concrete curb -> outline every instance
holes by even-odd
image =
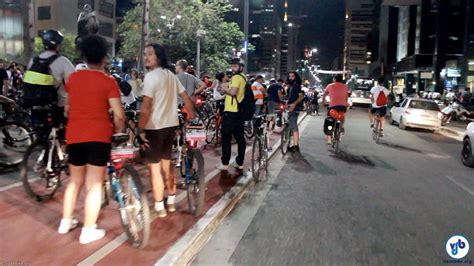
[[[250,170],[244,177],[239,180],[237,184],[216,203],[208,211],[201,219],[166,252],[164,256],[157,261],[154,265],[184,265],[188,264],[207,242],[217,229],[223,219],[229,214],[245,193],[252,183],[253,179]],[[270,160],[279,149],[281,144],[279,139],[272,148],[269,158]],[[299,125],[306,118],[307,114],[305,112],[298,122]]]
[[[464,137],[465,131],[460,130],[447,127],[443,127],[436,131],[437,134],[445,136],[459,141],[462,141]]]

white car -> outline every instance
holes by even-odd
[[[359,90],[355,90],[351,93],[352,103],[355,105],[363,105],[368,106],[372,104],[370,97],[370,92],[369,90],[365,90],[357,89]]]
[[[419,128],[431,130],[437,130],[441,127],[442,113],[441,113],[438,105],[432,100],[423,99],[419,98],[411,98],[411,97],[403,100],[402,104],[397,104],[390,110],[391,118],[390,123],[399,125],[400,129],[405,129],[406,127]]]
[[[474,167],[474,161],[473,156],[474,158],[474,153],[472,149],[473,145],[472,145],[474,138],[474,122],[471,122],[467,127],[466,133],[464,139],[463,139],[462,160],[463,164],[469,167]]]

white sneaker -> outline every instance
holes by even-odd
[[[233,167],[239,170],[243,170],[245,168],[243,166],[239,165],[234,161],[231,165]]]
[[[216,167],[216,169],[223,171],[227,171],[228,169],[228,165],[224,165],[220,163],[220,165],[219,163]]]
[[[62,219],[58,228],[58,233],[61,234],[65,234],[74,229],[78,226],[78,220],[74,218],[70,218],[72,219]]]
[[[87,244],[93,242],[102,238],[105,236],[106,232],[104,229],[97,229],[96,226],[94,227],[88,227],[90,228],[83,227],[81,233],[79,240],[80,243],[83,244]]]

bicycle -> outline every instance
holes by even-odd
[[[20,174],[22,178],[23,187],[29,196],[35,199],[39,202],[52,198],[57,189],[63,181],[60,174],[64,173],[67,177],[69,172],[67,160],[67,155],[63,150],[64,144],[59,140],[57,132],[63,127],[55,127],[54,128],[50,112],[48,115],[48,120],[49,134],[47,138],[38,138],[29,146],[24,155],[20,170]]]
[[[252,154],[251,169],[253,178],[256,183],[262,181],[264,176],[266,176],[268,169],[269,150],[268,147],[268,136],[266,122],[267,115],[261,115],[256,117],[255,118],[255,126],[256,136],[254,139],[252,147]]]
[[[204,207],[205,193],[204,159],[202,153],[197,147],[199,142],[206,139],[206,132],[201,123],[197,124],[193,123],[186,125],[186,114],[179,111],[180,127],[176,142],[178,152],[178,156],[176,160],[176,166],[180,168],[181,177],[184,179],[181,183],[187,194],[188,206],[189,212],[196,217],[201,215]]]
[[[284,127],[282,132],[281,135],[281,144],[280,146],[282,154],[285,155],[287,154],[290,147],[293,136],[293,131],[290,126],[288,116],[289,118],[289,110],[288,110],[283,106],[284,107],[280,107],[280,119],[283,127]]]
[[[0,133],[1,131],[0,139],[1,137],[0,149],[3,153],[5,160],[0,161],[0,166],[8,168],[12,167],[16,167],[21,164],[23,158],[23,154],[32,143],[34,138],[30,131],[28,127],[20,123],[6,120],[4,118],[0,118]]]
[[[136,248],[143,248],[148,244],[150,233],[150,213],[147,195],[138,173],[130,163],[138,149],[134,147],[119,147],[129,140],[129,134],[117,134],[113,136],[112,143],[113,147],[111,153],[111,158],[107,166],[108,179],[104,183],[104,205],[108,205],[110,197],[118,204],[118,208],[122,225],[127,235],[130,244]]]
[[[340,149],[341,133],[342,126],[342,122],[344,119],[345,114],[343,112],[339,112],[332,108],[329,112],[329,116],[333,118],[334,120],[334,124],[328,128],[332,133],[331,137],[332,139],[332,148],[334,149],[335,153],[339,153]]]
[[[375,141],[378,145],[380,142],[380,140],[383,136],[381,126],[382,124],[380,120],[384,118],[377,114],[376,119],[375,117],[375,122],[372,134],[374,142]]]

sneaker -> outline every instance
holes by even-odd
[[[106,232],[104,229],[100,229],[96,228],[98,226],[93,226],[95,227],[88,227],[90,228],[83,227],[81,233],[79,240],[80,243],[83,244],[87,244],[93,242],[102,238],[105,236]]]
[[[65,234],[74,229],[77,228],[78,224],[78,220],[74,218],[70,219],[61,219],[61,221],[58,229],[58,233],[61,234]]]
[[[289,149],[293,152],[296,153],[296,152],[300,152],[300,150],[299,146],[295,146],[297,145],[293,146]]]
[[[380,136],[383,137],[384,135],[384,131],[382,128],[380,131]]]
[[[168,212],[172,213],[176,211],[176,205],[174,204],[167,204],[167,208]]]
[[[234,161],[231,165],[233,167],[239,170],[243,170],[245,168],[243,166],[239,165]]]
[[[332,145],[332,139],[330,139],[327,141],[327,145],[330,146]]]
[[[228,169],[228,165],[220,164],[219,163],[216,167],[217,169],[223,171],[227,171]]]
[[[163,218],[167,216],[167,212],[166,209],[156,210],[155,208],[156,213],[157,211],[158,217]]]

